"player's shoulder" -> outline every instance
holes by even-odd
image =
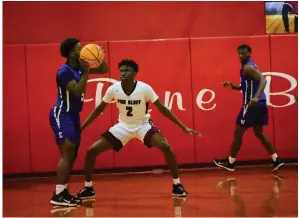
[[[258,68],[255,62],[251,60],[247,62],[245,66],[248,65],[246,66],[251,66],[257,69]]]
[[[121,88],[121,82],[117,82],[113,84],[108,88],[111,90],[115,90],[119,88]]]
[[[60,66],[57,72],[58,75],[67,74],[65,73],[70,73],[71,71],[67,65],[65,64],[64,64]]]
[[[137,81],[139,82],[137,83],[140,88],[148,90],[148,89],[152,89],[152,87],[148,84],[144,82],[141,81]]]

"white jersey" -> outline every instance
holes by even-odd
[[[103,98],[103,102],[109,103],[114,100],[115,100],[117,107],[119,110],[119,121],[125,124],[141,124],[149,121],[150,115],[148,112],[149,100],[153,103],[158,99],[157,95],[152,88],[152,87],[147,84],[140,81],[136,81],[134,89],[131,94],[126,94],[122,87],[121,82],[118,82],[109,87]]]

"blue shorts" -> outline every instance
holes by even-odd
[[[249,107],[248,105],[243,106],[241,109],[239,114],[237,118],[236,124],[241,126],[242,127],[248,128],[256,126],[263,126],[268,125],[268,109],[266,101],[260,101],[254,106]]]
[[[67,139],[78,147],[80,145],[81,137],[81,131],[80,118],[79,114],[69,113],[64,110],[57,107],[53,107],[50,111],[49,117],[49,121],[56,138],[56,142],[58,145],[62,143]]]

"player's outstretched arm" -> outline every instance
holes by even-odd
[[[85,128],[94,120],[104,111],[108,103],[110,103],[114,97],[114,87],[112,84],[107,90],[101,102],[93,111],[89,116],[82,126],[81,127],[82,131]]]
[[[186,132],[191,134],[200,135],[200,133],[195,130],[189,128],[184,125],[169,109],[162,104],[161,103],[159,99],[157,99],[154,103],[155,106],[157,107],[161,114],[162,114],[169,119],[174,123],[176,124]]]
[[[103,61],[100,65],[100,66],[96,68],[92,68],[90,73],[93,74],[104,74],[108,73],[108,66],[105,60],[103,60]]]
[[[92,111],[92,112],[88,117],[86,121],[85,121],[81,127],[82,131],[85,128],[95,120],[105,109],[108,103],[107,103],[103,101]]]

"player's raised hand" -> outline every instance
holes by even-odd
[[[228,81],[226,81],[222,83],[223,87],[226,88],[232,89],[232,83]]]
[[[91,68],[88,62],[83,59],[80,59],[80,66],[83,70],[85,73],[89,73],[89,72]]]
[[[198,131],[191,129],[187,127],[184,127],[183,130],[184,132],[192,134],[199,136],[201,136],[201,132],[200,134]]]

